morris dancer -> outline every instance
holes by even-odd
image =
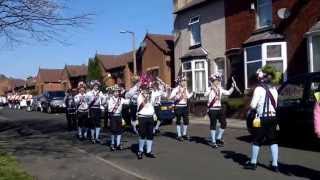
[[[78,92],[79,92],[75,97],[74,99],[75,101],[77,113],[78,129],[78,137],[81,141],[82,140],[87,138],[87,133],[88,129],[87,128],[89,124],[89,122],[88,115],[89,111],[88,107],[89,99],[86,94],[86,86],[84,82],[79,82],[78,87]]]
[[[258,155],[260,147],[265,140],[270,146],[272,156],[272,160],[271,169],[275,172],[279,172],[278,165],[278,147],[276,135],[277,120],[276,115],[277,102],[278,98],[278,94],[277,90],[275,86],[273,86],[272,81],[275,77],[275,70],[266,65],[262,70],[258,70],[257,74],[260,85],[255,88],[252,99],[251,104],[251,111],[256,111],[256,117],[253,123],[254,128],[255,126],[255,131],[253,135],[253,141],[251,159],[245,166],[246,169],[250,169],[255,170],[257,166]]]
[[[102,93],[99,89],[100,85],[99,81],[95,80],[90,83],[92,87],[92,90],[87,93],[88,96],[90,100],[89,103],[89,109],[90,123],[91,135],[91,139],[93,144],[97,143],[101,143],[100,139],[99,139],[101,128],[101,107],[104,103],[104,97]]]
[[[127,100],[123,98],[120,97],[120,96],[122,89],[117,85],[115,85],[112,89],[113,94],[110,98],[108,102],[108,111],[110,120],[111,140],[110,150],[113,151],[117,150],[121,150],[121,138],[123,131],[123,120],[121,115],[123,106],[123,104],[129,104],[129,99]]]
[[[135,133],[138,133],[137,128],[137,116],[136,118],[137,110],[137,100],[139,93],[139,76],[133,76],[132,79],[132,83],[135,85],[125,94],[125,98],[130,100],[129,108],[130,112],[131,124]]]
[[[161,133],[160,132],[161,119],[160,118],[160,112],[161,98],[167,96],[165,84],[158,78],[157,79],[157,80],[153,82],[152,88],[153,92],[152,95],[155,97],[153,97],[155,100],[154,104],[155,103],[154,107],[157,121],[156,120],[156,125],[154,129],[154,133],[157,134]]]
[[[72,94],[71,89],[68,89],[66,92],[66,94],[64,100],[66,107],[66,116],[68,128],[69,131],[75,130],[77,126],[76,113],[76,107],[74,97]]]
[[[188,109],[187,100],[193,96],[193,93],[189,93],[187,89],[186,78],[184,77],[179,77],[176,81],[178,85],[176,86],[178,87],[174,88],[170,96],[170,99],[173,99],[175,102],[175,109],[176,121],[177,139],[178,141],[189,140],[189,137],[187,133],[187,129],[189,124],[189,113]],[[183,126],[181,124],[181,118],[183,118]],[[181,130],[183,128],[183,131],[181,135]]]
[[[212,144],[210,145],[214,148],[216,148],[219,146],[223,146],[224,144],[223,139],[222,141],[223,134],[227,126],[227,124],[224,112],[221,105],[221,99],[222,95],[228,96],[232,94],[233,93],[235,84],[233,83],[232,82],[232,86],[228,91],[221,87],[221,81],[222,79],[221,74],[217,73],[216,74],[212,74],[209,80],[211,81],[211,87],[209,91],[205,93],[205,96],[209,96],[208,102],[207,107],[208,105],[208,114],[210,121],[210,126],[211,140]],[[216,127],[217,123],[218,119],[220,123],[220,129],[219,127],[217,138],[216,135]]]
[[[153,133],[154,123],[154,117],[155,113],[154,106],[154,101],[151,88],[151,79],[148,75],[143,75],[140,79],[140,93],[137,100],[138,110],[137,110],[139,125],[139,133],[140,137],[139,142],[139,150],[137,154],[138,159],[143,159],[144,147],[146,143],[146,152],[145,156],[151,158],[155,158],[155,156],[152,152],[152,147],[154,135]]]
[[[27,107],[27,111],[30,112],[31,111],[32,97],[32,96],[28,91],[26,99]]]

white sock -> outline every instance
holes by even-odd
[[[82,135],[82,128],[78,127],[78,135],[81,139]]]
[[[111,145],[114,145],[115,144],[114,140],[115,142],[115,135],[111,135]]]
[[[274,166],[278,166],[278,144],[274,144],[270,146],[272,155],[272,165]]]
[[[219,127],[217,138],[219,140],[221,140],[224,132],[224,129],[220,128]]]
[[[210,131],[211,135],[211,139],[212,143],[216,143],[216,131],[214,130],[212,130]]]
[[[87,134],[88,130],[87,128],[84,128],[84,138],[87,138]]]
[[[253,164],[257,164],[257,161],[260,147],[256,145],[252,145],[252,149],[251,162]]]
[[[181,126],[179,125],[176,126],[178,138],[179,137],[183,136],[181,134]]]
[[[155,129],[158,130],[159,130],[161,123],[162,122],[158,121],[157,122]]]
[[[153,141],[151,140],[146,140],[147,148],[147,153],[151,153],[152,149],[152,145]]]
[[[95,131],[96,135],[95,133],[95,139],[98,140],[99,140],[99,137],[101,128],[96,128]]]
[[[187,134],[187,130],[188,126],[187,125],[183,125],[183,136],[186,136]]]
[[[121,135],[117,135],[116,144],[118,147],[120,145],[121,141]]]
[[[95,129],[91,129],[91,139],[94,139],[95,135]]]
[[[146,141],[143,139],[139,139],[139,150],[140,152],[144,152],[144,145]]]

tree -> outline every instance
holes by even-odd
[[[88,64],[88,78],[86,78],[90,81],[91,80],[99,80],[101,83],[103,79],[100,66],[99,65],[98,59],[96,57],[94,58],[90,58]]]
[[[60,42],[64,42],[61,38],[62,33],[66,32],[66,28],[70,27],[73,28],[78,28],[90,23],[90,19],[93,14],[83,14],[71,16],[66,15],[65,11],[67,7],[62,5],[62,0],[0,0],[0,36],[10,43],[19,43],[24,42],[25,39],[30,38],[39,41],[44,41],[55,40]]]

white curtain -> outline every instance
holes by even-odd
[[[312,43],[313,45],[313,60],[314,72],[319,72],[320,70],[320,35],[319,35],[312,37],[313,41]]]

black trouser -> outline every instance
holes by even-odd
[[[261,146],[265,139],[266,144],[270,145],[275,144],[277,144],[277,134],[276,129],[277,125],[277,121],[276,117],[270,117],[268,118],[261,118],[261,126],[260,128],[256,128],[253,134],[253,144],[259,146]]]
[[[76,111],[75,109],[67,109],[66,112],[66,116],[68,128],[70,130],[75,130],[77,126],[77,122]]]
[[[131,121],[136,121],[137,119],[137,114],[136,116],[137,112],[137,104],[131,104],[129,105],[130,113]]]
[[[153,140],[154,134],[153,136],[154,121],[153,116],[148,116],[146,117],[138,117],[139,125],[139,134],[141,138],[142,139]]]
[[[78,111],[77,115],[78,123],[78,127],[82,128],[87,127],[88,127],[89,120],[88,119],[88,112],[84,111],[85,112]]]
[[[101,109],[99,108],[91,108],[89,114],[90,112],[90,119],[89,128],[100,128],[101,126]]]
[[[108,128],[108,122],[110,117],[108,111],[108,107],[105,107],[104,121],[104,128]]]
[[[176,106],[175,110],[176,120],[176,124],[179,125],[181,124],[181,118],[183,118],[183,124],[185,125],[189,125],[189,114],[188,107],[186,106]]]
[[[216,130],[217,121],[219,121],[221,125],[220,127],[223,129],[226,129],[227,125],[227,124],[224,112],[222,109],[216,110],[210,109],[208,113],[210,121],[210,130]]]
[[[113,136],[114,135],[121,135],[122,133],[122,119],[121,115],[113,115],[111,114],[109,115],[110,119],[110,130]]]

